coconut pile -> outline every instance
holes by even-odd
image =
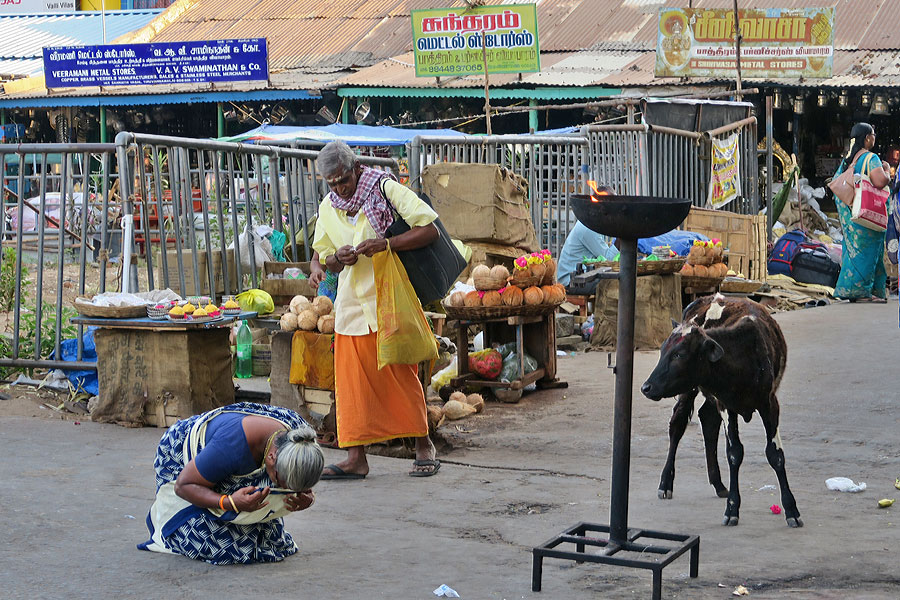
[[[293,298],[290,303],[290,310],[283,315],[280,320],[281,331],[293,331],[297,330],[310,331],[317,331],[324,334],[330,334],[334,332],[335,317],[333,302],[326,296],[318,296],[310,301],[306,296],[298,295]]]
[[[458,391],[452,393],[446,403],[442,406],[430,404],[427,407],[428,422],[431,429],[436,429],[449,420],[458,420],[483,411],[485,402],[481,394],[475,393],[466,395],[465,393]]]

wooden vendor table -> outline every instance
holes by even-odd
[[[557,365],[555,311],[541,316],[513,316],[494,318],[477,318],[456,320],[456,335],[458,376],[451,380],[451,386],[456,387],[469,386],[480,386],[513,390],[520,390],[532,383],[536,383],[539,388],[550,388],[567,387],[567,383],[559,381],[556,377]],[[519,365],[518,378],[509,382],[476,379],[476,374],[469,371],[468,362],[468,329],[471,325],[484,331],[484,347],[515,341]],[[526,353],[537,361],[538,369],[528,374],[524,374],[524,357]]]
[[[95,342],[98,359],[99,403],[92,416],[93,420],[137,427],[145,425],[168,427],[180,419],[235,402],[229,334],[232,322],[256,317],[256,312],[243,312],[236,316],[227,316],[205,323],[158,321],[147,318],[107,318],[78,316],[71,319],[72,324],[96,326]]]

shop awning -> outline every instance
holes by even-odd
[[[449,129],[404,129],[395,127],[342,124],[333,124],[325,126],[278,126],[265,124],[254,129],[235,136],[220,138],[221,141],[240,142],[283,141],[308,140],[326,142],[341,140],[352,146],[402,146],[411,141],[416,136],[422,135],[446,137],[451,136],[465,137],[463,133]]]

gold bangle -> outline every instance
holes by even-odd
[[[234,510],[234,512],[238,513],[240,512],[237,508],[232,496],[228,494],[228,498]]]

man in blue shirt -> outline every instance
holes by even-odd
[[[577,222],[567,237],[557,263],[557,281],[567,287],[577,267],[585,257],[611,260],[618,254],[618,250],[611,242],[609,238],[591,230],[581,223]]]

